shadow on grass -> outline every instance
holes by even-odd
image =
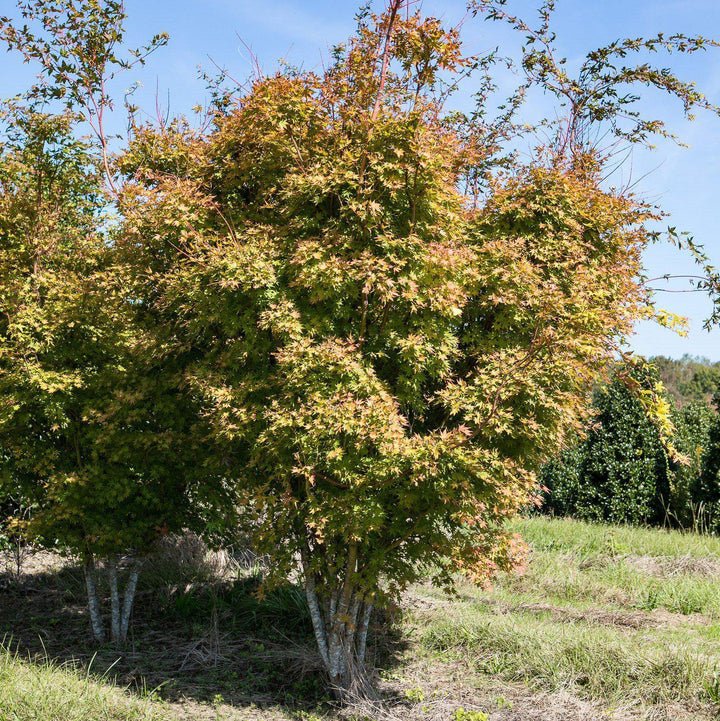
[[[269,593],[262,602],[257,599],[258,578],[252,577],[214,583],[151,586],[146,579],[138,590],[127,647],[120,652],[110,645],[98,647],[91,638],[84,592],[83,568],[69,564],[49,570],[38,569],[16,581],[12,576],[0,574],[0,639],[22,658],[72,665],[81,671],[145,696],[150,693],[173,703],[227,704],[237,707],[275,707],[291,716],[330,705],[323,670],[315,649],[312,627],[303,591],[292,584]],[[378,668],[392,669],[403,649],[403,643],[382,616],[374,621],[369,640],[369,657]]]

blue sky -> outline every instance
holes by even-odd
[[[245,79],[252,70],[246,44],[251,47],[266,72],[274,69],[280,57],[309,69],[321,69],[331,46],[344,40],[353,30],[357,2],[345,0],[126,0],[129,43],[140,44],[155,32],[168,31],[171,43],[149,59],[148,66],[123,78],[120,92],[136,79],[144,84],[136,99],[149,114],[155,115],[156,94],[169,114],[184,113],[207,99],[203,81],[198,78],[198,66],[213,71],[213,61],[239,79]],[[654,153],[636,150],[619,173],[616,181],[639,180],[636,191],[659,204],[672,215],[667,222],[693,234],[720,268],[720,119],[703,113],[693,124],[684,120],[677,103],[653,93],[644,105],[648,113],[664,118],[691,148],[684,149],[662,142]],[[561,52],[575,63],[589,50],[623,36],[652,35],[660,31],[699,34],[720,39],[720,2],[715,0],[558,0],[555,27]],[[711,310],[705,297],[694,293],[658,293],[658,303],[664,308],[691,318],[691,332],[687,339],[647,323],[641,324],[631,346],[638,352],[648,355],[664,354],[678,357],[686,353],[720,360],[720,328],[708,333],[702,329],[702,320]],[[699,88],[720,106],[720,48],[690,57],[658,57],[655,62],[697,82]],[[468,51],[477,52],[500,46],[501,51],[512,47],[512,37],[498,25],[469,19],[464,28]],[[666,247],[653,247],[645,257],[650,276],[694,273],[693,268],[682,256]],[[5,97],[22,90],[32,79],[32,72],[7,55],[0,55],[0,96]],[[455,23],[465,16],[465,0],[424,0],[423,11]],[[524,0],[509,0],[509,8],[531,18],[537,3]],[[3,12],[12,12],[13,0],[0,0]],[[688,287],[677,280],[669,287],[677,291]],[[542,113],[541,101],[528,112]]]

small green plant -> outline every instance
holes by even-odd
[[[408,700],[416,702],[421,702],[425,699],[424,693],[422,689],[418,687],[413,687],[415,688],[408,689],[404,691],[404,695]]]
[[[303,710],[297,712],[296,717],[297,721],[321,721],[320,716]]]
[[[473,711],[469,710],[465,710],[462,706],[453,713],[455,714],[451,717],[453,721],[489,721],[488,713],[478,710]]]

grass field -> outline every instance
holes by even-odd
[[[11,652],[5,649],[0,651],[0,718],[4,721],[100,721],[158,721],[163,717],[153,703],[151,694],[144,701],[110,685],[94,680],[88,672],[59,668],[48,661],[39,663],[29,663],[18,658]]]
[[[208,613],[211,594],[202,584],[178,594],[147,587],[135,619],[133,648],[120,657],[109,647],[94,655],[89,643],[77,580],[71,568],[29,577],[23,587],[0,592],[0,636],[12,637],[13,653],[0,654],[0,721],[129,719],[261,719],[280,721],[370,717],[435,721],[582,721],[596,719],[700,720],[720,718],[720,539],[662,531],[593,525],[567,520],[533,518],[515,524],[532,549],[525,574],[501,577],[490,590],[459,584],[457,598],[448,599],[430,585],[411,588],[395,626],[376,629],[373,649],[387,708],[380,713],[359,709],[338,713],[325,702],[299,593],[274,597],[268,607],[257,606],[238,584],[212,591],[214,613]]]

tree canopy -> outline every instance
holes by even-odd
[[[136,269],[137,295],[153,312],[164,348],[186,366],[186,385],[202,407],[238,495],[241,516],[259,549],[274,558],[270,581],[282,582],[299,565],[304,576],[320,651],[333,683],[346,688],[355,662],[362,662],[365,614],[377,603],[388,603],[421,574],[448,588],[459,570],[480,581],[521,561],[521,544],[503,525],[536,492],[534,471],[582,422],[588,395],[622,341],[651,306],[642,282],[641,250],[654,239],[646,224],[657,212],[632,195],[607,188],[601,180],[606,158],[576,137],[538,150],[530,164],[504,163],[477,118],[443,112],[447,80],[483,63],[462,54],[459,34],[432,18],[399,15],[402,3],[394,1],[383,15],[362,15],[356,36],[335,51],[334,62],[323,74],[291,70],[260,78],[220,109],[209,132],[196,132],[180,122],[166,129],[140,127],[119,163],[127,179],[120,202],[123,218],[117,246],[129,268]]]

